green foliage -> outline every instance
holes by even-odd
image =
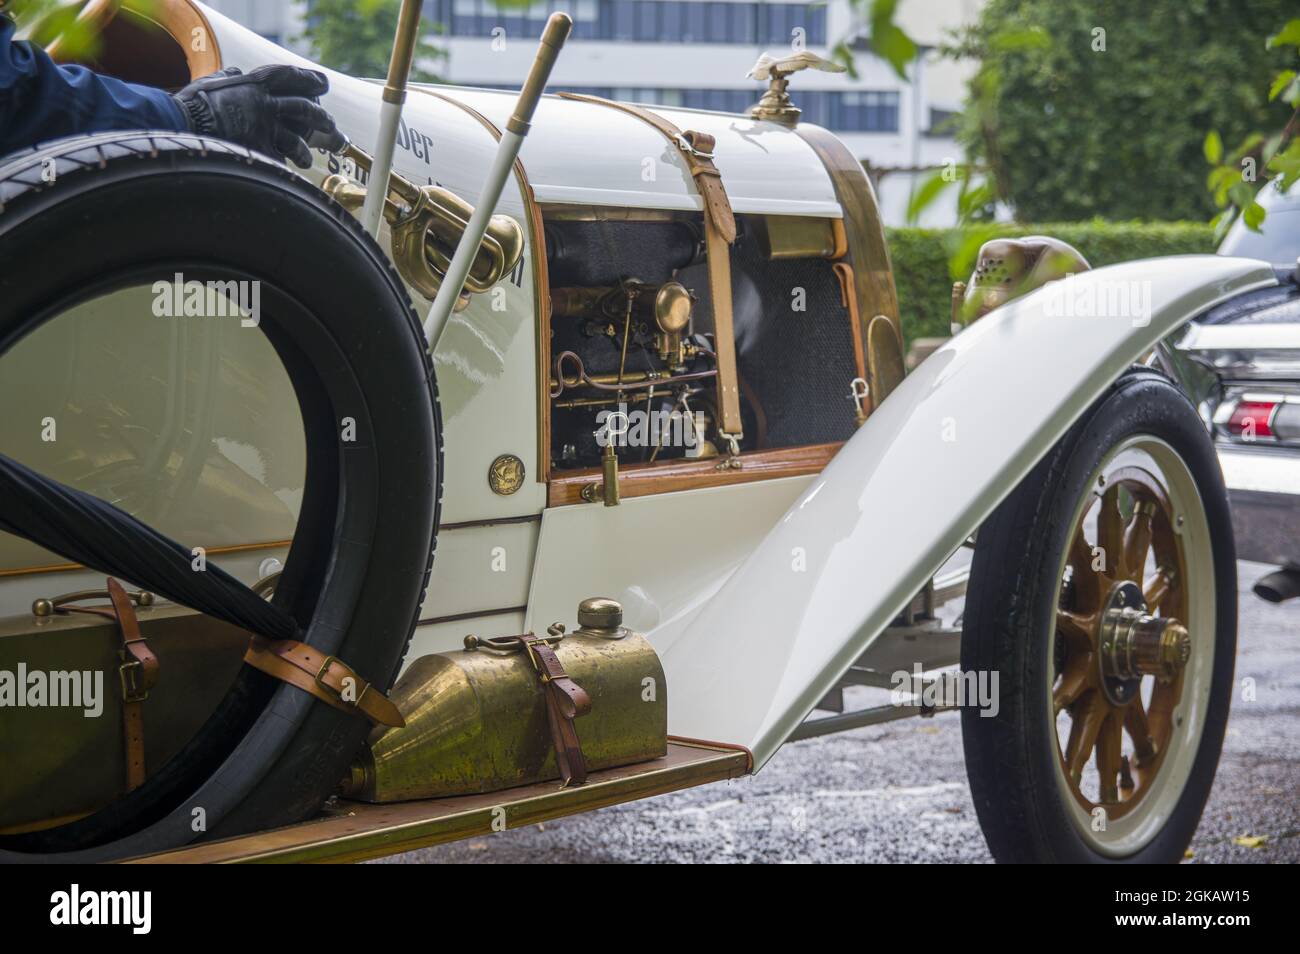
[[[907,81],[906,67],[916,56],[918,49],[914,41],[893,22],[899,0],[871,0],[867,13],[870,30],[870,44],[874,53],[889,63],[902,81]],[[866,6],[865,0],[859,0],[858,6]]]
[[[1239,215],[1249,228],[1258,231],[1266,212],[1254,198],[1265,177],[1277,176],[1284,191],[1300,178],[1300,139],[1296,135],[1300,114],[1300,82],[1295,69],[1283,69],[1274,76],[1268,90],[1268,101],[1288,105],[1293,110],[1290,120],[1277,133],[1267,136],[1260,132],[1248,133],[1235,150],[1226,155],[1221,135],[1216,128],[1206,134],[1203,147],[1205,159],[1212,167],[1205,183],[1217,207],[1221,210],[1214,220],[1218,234],[1223,235]],[[1285,51],[1293,61],[1300,61],[1300,18],[1286,23],[1279,32],[1267,39],[1266,48]],[[1266,175],[1259,175],[1261,165]]]
[[[866,29],[831,45],[830,58],[844,66],[852,79],[860,78],[856,66],[856,52],[859,41],[865,41],[866,47],[891,66],[902,81],[908,82],[907,67],[918,55],[919,47],[911,37],[894,22],[900,0],[849,0],[850,9]],[[914,4],[918,0],[908,0]]]
[[[1076,246],[1094,268],[1129,260],[1180,254],[1214,252],[1213,227],[1197,222],[1142,223],[1115,223],[1096,221],[1028,226],[993,225],[971,229],[936,229],[898,228],[886,230],[906,343],[921,337],[945,337],[949,335],[952,281],[968,279],[979,245],[991,238],[1046,234]]]
[[[368,78],[384,78],[393,47],[401,0],[315,0],[303,34],[311,48],[311,58],[323,65],[349,75]],[[447,53],[428,40],[426,33],[418,44],[410,78],[417,82],[436,82],[438,77],[427,65],[446,58]],[[425,21],[426,32],[435,28],[432,21]]]
[[[31,41],[40,47],[47,47],[57,38],[61,40],[59,59],[64,62],[81,62],[93,60],[99,52],[101,39],[98,30],[88,21],[79,19],[80,7],[75,4],[62,3],[58,0],[0,0],[0,12],[12,19],[17,25],[19,37]],[[159,0],[124,0],[123,6],[147,17],[156,16]]]
[[[1291,86],[1281,85],[1272,104],[1267,93],[1280,68],[1295,65],[1289,24],[1268,48],[1263,41],[1295,12],[1295,0],[1028,0],[989,0],[976,24],[951,51],[977,58],[981,65],[972,83],[960,138],[974,161],[990,171],[996,195],[1023,221],[1107,219],[1201,219],[1214,214],[1214,202],[1204,188],[1204,161],[1214,153],[1221,161],[1242,157],[1223,144],[1245,142],[1253,129],[1282,129],[1292,111],[1281,99]],[[1212,142],[1203,135],[1206,129],[1218,130]]]

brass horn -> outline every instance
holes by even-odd
[[[389,189],[382,211],[392,233],[392,258],[401,276],[425,298],[435,298],[456,248],[474,210],[472,205],[448,190],[434,185],[420,186],[394,172],[390,174]],[[486,292],[519,264],[525,242],[521,226],[509,216],[494,215],[482,240],[454,310],[460,311],[468,304],[471,294]],[[367,189],[351,181],[346,175],[330,175],[320,188],[350,211],[357,212],[364,204]],[[350,142],[341,154],[368,178],[372,168],[372,156]]]

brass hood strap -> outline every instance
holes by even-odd
[[[729,246],[736,240],[737,232],[734,214],[713,156],[716,143],[714,136],[691,130],[683,131],[660,115],[641,107],[584,94],[560,93],[560,97],[614,108],[630,114],[659,130],[681,154],[700,194],[703,203],[709,280],[716,340],[721,431],[726,437],[738,439],[743,436],[735,345],[730,258]]]
[[[159,669],[158,659],[148,646],[141,632],[131,598],[116,579],[108,577],[106,592],[112,607],[84,607],[72,605],[57,606],[56,612],[74,612],[104,617],[118,626],[124,643],[118,653],[120,661],[118,669],[123,702],[123,724],[126,765],[126,790],[130,792],[141,786],[147,779],[143,733],[143,703],[157,680]]]
[[[392,727],[405,727],[405,721],[397,707],[379,690],[363,679],[350,667],[334,656],[324,654],[305,643],[289,639],[270,640],[254,634],[244,658],[247,664],[278,680],[294,686],[339,710],[364,717],[374,723]]]

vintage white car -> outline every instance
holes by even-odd
[[[974,802],[993,855],[1004,861],[1173,861],[1183,856],[1214,778],[1229,707],[1236,636],[1236,571],[1229,509],[1213,446],[1196,408],[1160,366],[1167,337],[1210,308],[1282,281],[1265,262],[1201,255],[1093,269],[1047,238],[986,249],[967,293],[976,319],[905,377],[894,279],[871,183],[849,150],[790,106],[788,71],[777,69],[754,115],[729,115],[547,95],[522,126],[512,93],[422,85],[407,90],[382,230],[375,242],[354,219],[365,197],[386,86],[332,73],[325,103],[355,145],[302,176],[236,146],[178,134],[117,133],[49,144],[0,163],[0,613],[0,858],[193,861],[362,859],[756,772],[789,740],[959,706]],[[161,0],[150,15],[94,0],[103,38],[96,69],[169,88],[223,67],[304,61],[191,0]],[[430,352],[421,325],[506,131],[528,134],[457,305]],[[844,712],[844,686],[891,689],[890,703]],[[961,628],[943,625],[941,606],[965,592]],[[969,573],[949,561],[972,549]]]

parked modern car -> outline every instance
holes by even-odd
[[[1268,213],[1258,232],[1237,221],[1218,248],[1221,255],[1265,260],[1276,266],[1280,284],[1229,300],[1189,326],[1177,348],[1208,373],[1202,410],[1215,438],[1231,500],[1239,558],[1278,566],[1255,584],[1255,593],[1274,602],[1300,595],[1300,290],[1297,261],[1300,257],[1300,183],[1282,192],[1275,181],[1261,190],[1260,201]]]

